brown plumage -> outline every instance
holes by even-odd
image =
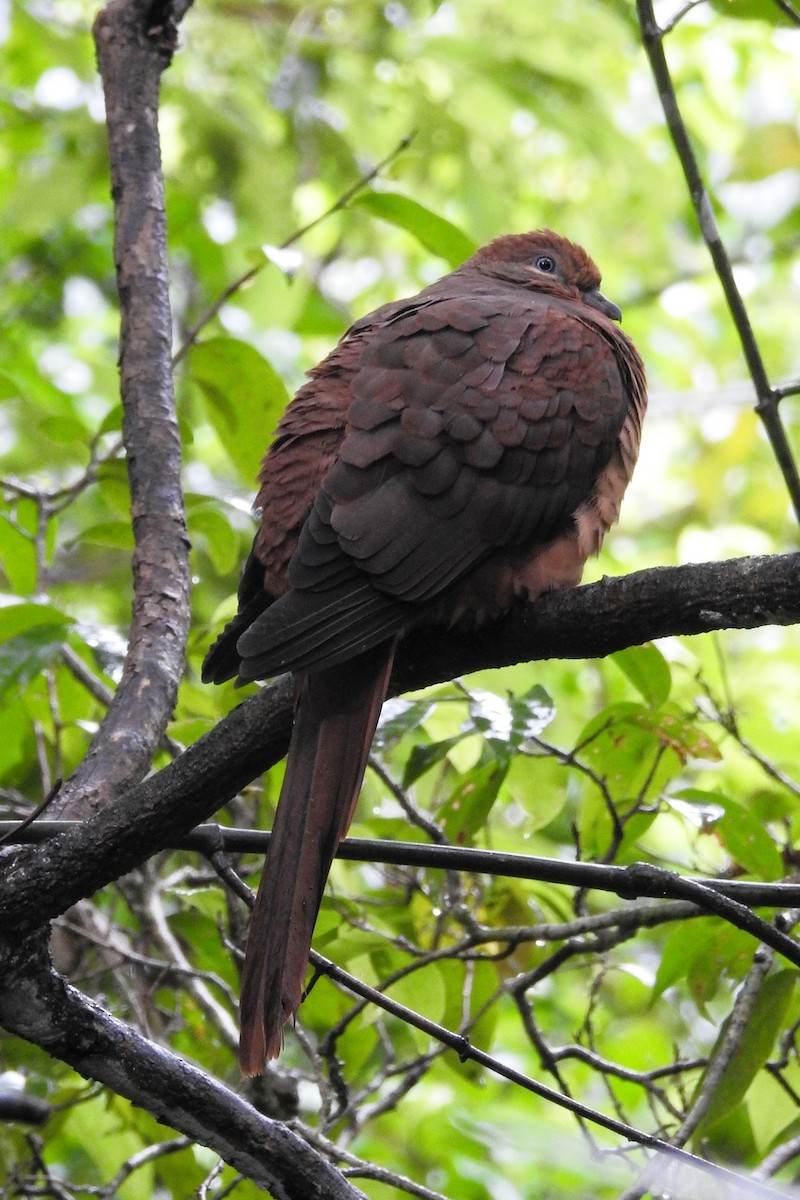
[[[207,654],[203,678],[253,680],[290,670],[295,676],[295,724],[280,801],[250,929],[242,980],[240,1062],[244,1074],[257,1074],[281,1050],[283,1026],[300,1005],[313,929],[333,855],[352,818],[398,641],[415,624],[482,620],[507,610],[515,599],[578,584],[584,564],[615,520],[637,456],[646,396],[643,364],[631,342],[616,326],[620,311],[600,294],[600,272],[581,248],[548,231],[500,237],[416,297],[384,306],[355,324],[300,390],[281,421],[262,468],[258,499],[263,517],[239,587],[239,612]]]

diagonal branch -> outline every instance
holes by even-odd
[[[756,410],[761,418],[784,478],[798,521],[800,521],[800,477],[779,411],[780,390],[771,388],[761,353],[751,325],[749,315],[735,280],[731,262],[722,240],[716,220],[710,195],[704,183],[693,147],[677,101],[663,45],[665,31],[658,26],[654,13],[652,0],[637,0],[637,9],[643,44],[649,60],[668,128],[685,177],[702,235],[708,248],[739,338],[757,396]]]
[[[759,1197],[778,1199],[779,1193],[757,1181],[747,1179],[726,1168],[691,1154],[682,1149],[609,1116],[524,1074],[513,1066],[471,1044],[467,1037],[423,1016],[385,995],[380,995],[378,1002],[382,1008],[456,1053],[461,1062],[471,1061],[529,1092],[625,1138],[634,1143],[657,1151],[660,1157],[709,1176],[720,1184],[743,1192],[752,1198]],[[373,1000],[378,993],[316,953],[313,960],[316,968],[357,994]]]
[[[278,250],[287,250],[309,232],[334,214],[344,209],[355,196],[370,185],[395,159],[407,149],[415,135],[414,131],[401,139],[392,151],[356,180],[322,213],[296,230],[279,245]],[[200,333],[213,319],[228,300],[255,279],[269,261],[264,257],[228,285],[186,333],[183,342],[173,355],[173,365],[177,365],[186,355],[191,347],[195,344]]]
[[[52,1055],[69,1064],[85,1078],[98,1080],[168,1125],[218,1153],[227,1162],[279,1200],[366,1200],[362,1193],[353,1187],[317,1152],[284,1125],[260,1114],[246,1101],[205,1072],[145,1038],[104,1011],[69,985],[48,964],[44,946],[32,939],[12,949],[0,945],[0,955],[4,984],[0,992],[0,1023],[14,1033],[46,1048]]]

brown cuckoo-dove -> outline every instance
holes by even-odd
[[[574,586],[614,521],[637,458],[646,394],[643,364],[631,341],[617,326],[620,310],[599,292],[600,272],[582,248],[547,230],[496,238],[453,272],[411,298],[386,305],[355,323],[291,401],[263,463],[257,501],[262,520],[239,587],[239,611],[207,654],[204,679],[250,681],[292,671],[295,681],[295,721],[281,796],[250,928],[242,979],[240,1061],[244,1074],[257,1074],[281,1050],[284,1024],[300,1005],[313,929],[333,856],[352,819],[399,639],[417,624],[485,620],[506,611],[517,598],[532,600],[547,590]]]

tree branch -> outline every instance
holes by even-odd
[[[495,878],[510,878],[544,882],[615,894],[628,899],[645,897],[686,899],[685,884],[699,883],[713,892],[750,907],[800,907],[800,883],[767,882],[745,879],[698,879],[655,868],[649,877],[642,872],[640,864],[623,865],[569,860],[463,846],[348,837],[340,843],[335,857],[346,861],[491,875]],[[213,862],[217,853],[266,855],[271,832],[203,823],[161,849],[195,851]],[[43,820],[25,828],[13,821],[0,821],[0,835],[12,845],[39,844],[79,828],[80,822]],[[542,925],[536,925],[538,938],[559,940],[569,935],[568,926],[557,925],[557,933],[550,935]],[[234,884],[237,877],[226,874],[223,880],[245,896],[249,890],[240,880],[240,889]],[[492,928],[491,939],[500,940],[517,936],[507,930]],[[726,917],[726,911],[704,905],[710,911]],[[702,909],[704,897],[691,899]],[[208,977],[205,972],[197,972],[199,979]],[[578,923],[582,928],[587,918],[581,918]]]
[[[124,442],[126,446],[135,547],[133,559],[134,596],[129,646],[119,687],[87,754],[63,790],[58,807],[64,816],[84,816],[102,807],[109,799],[145,775],[171,714],[184,666],[184,653],[190,618],[188,540],[180,477],[181,450],[171,375],[172,320],[169,302],[164,197],[157,124],[161,73],[169,65],[180,20],[189,2],[153,5],[152,0],[113,0],[98,14],[94,28],[99,67],[104,87],[115,216],[115,258],[121,313],[120,358]]]
[[[531,1078],[512,1066],[472,1045],[467,1037],[421,1015],[387,996],[380,996],[381,1007],[456,1053],[461,1062],[471,1061],[531,1093],[617,1134],[636,1144],[656,1150],[659,1156],[712,1177],[722,1185],[745,1190],[753,1197],[761,1196],[778,1200],[778,1193],[756,1181],[749,1180],[725,1168],[696,1156],[586,1105]],[[373,990],[316,953],[314,965],[358,995],[366,995],[371,999]]]
[[[259,1114],[249,1103],[203,1071],[153,1043],[108,1014],[65,982],[49,965],[41,938],[11,948],[0,944],[0,962],[5,985],[0,990],[0,1022],[10,1031],[39,1045],[77,1070],[83,1077],[98,1080],[166,1124],[211,1149],[278,1200],[366,1200],[321,1155],[281,1123]]]
[[[722,628],[795,623],[800,619],[800,553],[650,570],[542,598],[534,604],[521,605],[508,616],[472,632],[417,631],[403,643],[391,689],[395,693],[445,681],[462,672],[550,658],[598,657],[654,637],[705,632]],[[207,818],[286,753],[292,725],[292,689],[288,677],[281,677],[238,706],[223,721],[155,776],[129,789],[115,804],[43,846],[22,848],[0,880],[0,928],[30,930],[139,864],[157,850],[172,843]]]
[[[779,411],[780,390],[771,388],[761,353],[751,325],[748,312],[736,283],[731,262],[722,240],[714,213],[711,198],[706,188],[676,96],[663,46],[665,30],[660,29],[655,18],[652,0],[637,0],[637,10],[644,48],[648,57],[669,132],[681,165],[703,238],[707,246],[740,341],[757,396],[756,410],[761,418],[782,473],[797,517],[800,522],[800,477]],[[676,21],[689,9],[686,5],[677,16]]]
[[[306,234],[337,212],[345,208],[358,193],[366,188],[401,154],[407,149],[415,136],[414,132],[404,136],[392,151],[350,185],[325,211],[296,230],[279,245],[278,250],[287,250]],[[195,344],[200,333],[213,319],[228,300],[249,283],[265,268],[269,261],[265,256],[228,285],[186,333],[183,342],[173,355],[173,366],[178,364]]]

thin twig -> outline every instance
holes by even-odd
[[[411,824],[422,830],[434,844],[446,844],[447,840],[441,828],[433,821],[411,804],[404,790],[393,778],[376,755],[371,754],[368,760],[369,766],[394,798]]]
[[[101,678],[94,674],[80,656],[67,643],[63,643],[60,649],[61,660],[76,680],[82,684],[93,698],[106,709],[113,702],[114,692]],[[183,747],[166,733],[163,733],[158,747],[171,757],[175,758],[182,752]]]
[[[752,965],[735,999],[730,1017],[722,1032],[718,1043],[691,1108],[680,1128],[670,1140],[676,1145],[684,1145],[694,1133],[707,1113],[733,1058],[741,1053],[742,1037],[753,1016],[753,1012],[765,980],[774,960],[774,954],[769,949],[761,947],[754,956]]]
[[[800,26],[800,14],[794,6],[789,0],[772,0],[776,5],[790,21],[796,25]]]
[[[800,380],[793,380],[784,384],[776,386],[773,390],[775,395],[779,399],[800,393]]]
[[[7,842],[13,842],[18,840],[20,835],[30,827],[47,809],[58,794],[62,785],[62,781],[59,777],[53,784],[44,799],[19,823],[12,823],[12,827],[4,832],[0,838],[0,846]],[[3,827],[8,823],[2,822]]]
[[[401,1175],[376,1166],[343,1149],[335,1143],[324,1137],[316,1130],[303,1127],[303,1134],[311,1144],[322,1151],[332,1160],[347,1165],[342,1171],[344,1176],[367,1178],[382,1182],[390,1186],[423,1200],[448,1200],[444,1196]]]
[[[800,798],[800,784],[769,760],[741,733],[734,708],[730,705],[723,708],[717,701],[707,683],[702,678],[699,682],[711,708],[711,715],[721,727],[740,747],[746,756],[756,763],[768,778],[779,784],[795,798]]]
[[[751,1186],[753,1197],[763,1196],[778,1200],[778,1194],[759,1182],[747,1180],[733,1172],[697,1157],[656,1137],[606,1115],[552,1089],[472,1045],[467,1038],[448,1029],[367,986],[320,955],[314,954],[315,965],[347,989],[368,1000],[454,1051],[462,1062],[471,1061],[514,1084],[634,1143],[659,1152],[668,1158],[676,1160],[716,1179],[740,1187]]]
[[[186,972],[186,989],[192,996],[199,1008],[217,1030],[223,1042],[233,1049],[238,1045],[238,1030],[236,1022],[227,1009],[215,999],[205,982],[195,973],[191,972],[191,965],[186,957],[178,940],[173,934],[167,919],[159,889],[153,887],[147,903],[147,913],[155,939],[169,959]]]
[[[278,249],[286,250],[311,230],[345,207],[356,195],[366,187],[409,146],[415,135],[413,131],[401,139],[395,148],[340,195],[329,208],[293,233],[279,245]],[[229,284],[196,322],[187,332],[181,345],[175,352],[172,359],[173,367],[181,361],[195,342],[200,331],[211,321],[230,298],[254,279],[267,265],[268,261],[265,257]]]
[[[754,385],[757,399],[756,410],[761,418],[784,478],[798,521],[800,521],[800,475],[778,410],[779,392],[771,387],[763,360],[746,307],[736,283],[731,262],[722,240],[716,220],[710,195],[704,183],[685,123],[681,114],[663,46],[664,31],[657,25],[651,0],[636,0],[643,44],[649,60],[668,128],[685,177],[702,235],[712,258]]]
[[[105,936],[92,930],[85,925],[79,925],[62,917],[55,922],[57,927],[73,933],[101,949],[111,952],[119,961],[139,966],[166,979],[188,977],[204,980],[218,988],[226,997],[233,1007],[237,1001],[231,987],[220,977],[213,972],[192,966],[155,958],[137,951],[127,944],[123,944],[119,930],[115,928],[113,936]],[[89,902],[81,902],[79,909],[83,912],[82,905]]]
[[[226,1164],[223,1159],[218,1159],[208,1174],[198,1187],[196,1194],[197,1200],[208,1200],[210,1187],[223,1172]]]
[[[113,1200],[124,1183],[134,1172],[160,1158],[183,1151],[192,1145],[191,1139],[187,1137],[177,1137],[172,1139],[147,1146],[133,1155],[123,1163],[112,1180],[104,1187],[98,1190],[98,1196]]]
[[[705,893],[710,892],[721,898],[727,897],[750,907],[800,907],[800,883],[770,883],[733,879],[693,879],[650,864],[617,865],[565,860],[468,847],[347,837],[337,849],[337,857],[349,861],[435,868],[583,887],[612,893],[627,898],[691,899],[693,903],[716,912]],[[271,833],[254,829],[224,827],[205,822],[181,837],[165,839],[158,849],[189,849],[210,856],[218,851],[266,853]],[[20,834],[19,844],[35,844],[78,829],[81,822],[59,821],[38,821]],[[0,834],[18,829],[18,823],[0,821]],[[689,895],[686,889],[694,887],[701,889]]]
[[[677,12],[661,27],[662,35],[666,35],[671,32],[686,15],[695,8],[702,4],[707,3],[707,0],[687,0]]]
[[[744,1030],[752,1018],[754,1008],[773,960],[772,952],[761,947],[756,953],[744,984],[736,997],[730,1019],[721,1034],[719,1042],[688,1113],[680,1127],[670,1139],[670,1145],[683,1146],[693,1134],[707,1114],[733,1058],[740,1052]],[[636,1181],[622,1193],[618,1200],[638,1200],[652,1190],[655,1173],[664,1169],[657,1157],[647,1165]]]
[[[753,1178],[760,1179],[767,1179],[775,1174],[788,1163],[800,1155],[800,1135],[796,1135],[785,1143],[774,1148],[753,1171]]]

